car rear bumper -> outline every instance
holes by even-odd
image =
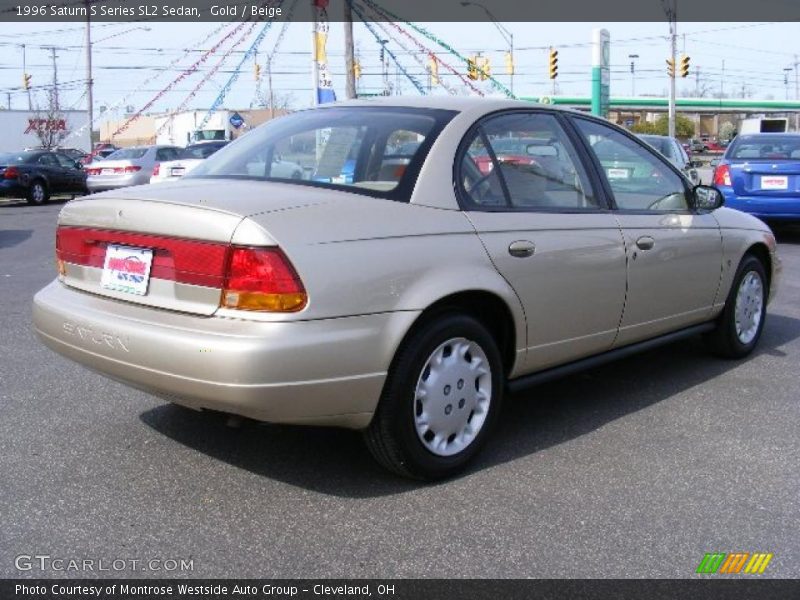
[[[750,196],[738,195],[730,191],[724,191],[725,201],[725,206],[742,211],[763,219],[800,219],[800,198],[794,197],[762,196]]]
[[[0,197],[10,197],[15,198],[20,197],[24,198],[28,192],[28,188],[22,185],[15,179],[11,180],[0,180]]]
[[[145,184],[149,183],[149,177],[136,174],[129,176],[116,177],[112,176],[91,176],[87,178],[86,183],[87,188],[92,192],[98,192]]]
[[[417,312],[402,312],[310,321],[266,322],[189,315],[139,306],[76,291],[55,280],[34,297],[33,318],[36,333],[47,346],[61,354],[96,371],[169,400],[193,408],[218,410],[269,422],[343,426],[356,429],[367,426],[376,407],[396,343],[417,316]]]

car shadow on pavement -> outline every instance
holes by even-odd
[[[32,230],[28,229],[20,230],[4,230],[0,229],[0,249],[7,248],[18,245],[30,238],[32,234]]]
[[[772,227],[779,245],[784,244],[800,244],[800,225],[790,224],[772,224]]]
[[[731,361],[715,358],[707,352],[701,340],[697,338],[656,349],[556,381],[538,386],[507,398],[504,412],[490,442],[479,457],[461,477],[465,477],[569,441],[596,430],[608,423],[662,401],[738,367],[746,361]],[[320,493],[353,498],[377,497],[410,491],[426,484],[401,479],[386,472],[373,461],[357,432],[334,429],[247,423],[239,429],[227,428],[225,415],[198,412],[168,404],[157,407],[142,414],[140,420],[160,433],[188,447],[250,472]],[[783,356],[780,346],[800,337],[800,320],[780,315],[770,315],[758,350],[747,361],[762,355]]]

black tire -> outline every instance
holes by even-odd
[[[397,474],[414,479],[433,480],[449,477],[461,471],[481,449],[495,424],[501,408],[504,389],[504,377],[500,353],[492,336],[480,322],[470,316],[454,313],[444,313],[424,323],[410,334],[395,355],[376,413],[364,434],[367,446],[375,458],[381,465]],[[491,373],[484,383],[491,383],[490,401],[483,421],[471,442],[458,452],[448,456],[439,455],[428,449],[417,432],[415,411],[420,410],[422,405],[415,398],[415,390],[429,359],[437,349],[446,348],[446,343],[460,337],[477,345],[486,357]],[[455,400],[459,394],[455,391],[452,411],[469,409],[463,407],[464,400]],[[469,414],[456,412],[469,423],[473,420],[474,409]],[[469,365],[475,357],[470,357],[465,364]],[[479,375],[473,385],[478,388]],[[451,435],[446,442],[451,444]]]
[[[743,258],[737,270],[722,313],[717,322],[717,328],[706,335],[706,342],[713,353],[723,358],[736,359],[745,357],[751,353],[758,343],[762,333],[766,317],[766,307],[769,291],[765,267],[761,260],[751,254],[747,254]],[[760,279],[761,287],[761,304],[759,322],[754,337],[750,340],[743,341],[737,332],[736,313],[737,296],[742,283],[752,272]]]
[[[47,203],[49,196],[47,186],[43,180],[39,179],[35,179],[29,184],[28,191],[26,198],[29,204],[40,205]]]

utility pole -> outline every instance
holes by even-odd
[[[53,91],[52,95],[54,108],[57,112],[59,109],[58,79],[57,70],[57,60],[56,49],[55,45],[50,47],[53,66]]]
[[[270,112],[270,119],[274,119],[274,100],[272,80],[272,73],[271,64],[272,56],[268,54],[267,61],[268,87],[269,98]]]
[[[794,61],[793,65],[795,73],[795,100],[800,101],[800,79],[798,76],[798,67],[800,64],[798,61],[798,56],[796,53],[794,56]]]
[[[346,98],[353,99],[357,98],[355,71],[354,67],[355,63],[354,52],[353,29],[351,0],[344,0],[343,4],[344,16],[343,24],[344,28],[345,48],[346,84]]]
[[[11,93],[9,92],[7,92],[7,109],[10,110],[11,110]]]
[[[87,20],[86,23],[85,37],[86,57],[86,88],[90,143],[90,153],[94,148],[93,137],[94,123],[93,96],[92,52],[91,29],[90,17],[91,11],[90,4],[90,0],[85,0]]]
[[[696,67],[695,80],[695,96],[698,97],[700,96],[700,70],[699,66]]]
[[[27,75],[26,56],[26,44],[21,45],[23,56],[23,76]],[[28,86],[27,92],[28,106],[28,111],[32,110],[32,100],[30,87]]]
[[[720,84],[720,99],[724,98],[724,88],[725,66],[725,61],[723,58],[722,63],[721,75]]]
[[[677,46],[677,36],[676,11],[677,0],[673,0],[672,6],[665,4],[665,10],[669,19],[670,25],[670,45],[671,47],[670,54],[672,65],[677,66],[676,62]],[[676,109],[675,105],[676,95],[676,76],[675,69],[670,77],[669,98],[668,131],[669,137],[675,137],[676,125]]]

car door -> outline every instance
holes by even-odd
[[[81,191],[84,187],[84,178],[83,171],[77,168],[74,160],[63,154],[57,153],[53,154],[59,164],[62,175],[64,179],[65,191]]]
[[[40,155],[36,162],[38,169],[47,177],[49,192],[52,194],[63,192],[68,190],[68,181],[58,161],[53,153],[48,152]]]
[[[573,121],[596,160],[595,164],[614,203],[614,213],[624,234],[628,270],[626,303],[615,347],[652,337],[709,319],[722,274],[722,240],[718,223],[712,214],[689,210],[689,184],[668,162],[648,147],[622,131],[598,120],[574,117]]]
[[[484,118],[466,135],[457,158],[457,189],[462,207],[474,226],[495,266],[517,293],[525,310],[527,325],[527,352],[520,372],[532,372],[607,350],[615,339],[623,308],[625,293],[625,255],[622,237],[617,221],[595,192],[593,184],[576,148],[564,129],[559,117],[548,111],[512,111]],[[493,147],[515,145],[520,147],[499,156]]]

